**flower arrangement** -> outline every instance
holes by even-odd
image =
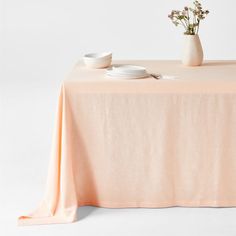
[[[185,30],[184,34],[187,35],[194,35],[198,34],[199,30],[200,22],[205,19],[205,18],[209,13],[209,11],[207,10],[203,10],[201,3],[199,1],[195,0],[193,3],[194,6],[192,7],[183,7],[185,8],[181,11],[177,10],[172,10],[171,14],[167,15],[176,26],[181,25],[183,26]]]

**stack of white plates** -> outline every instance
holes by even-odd
[[[149,77],[149,75],[146,70],[146,68],[140,66],[130,65],[113,65],[113,66],[107,69],[107,75],[111,77],[123,79],[135,79]]]

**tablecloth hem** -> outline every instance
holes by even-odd
[[[88,206],[93,206],[107,208],[156,208],[179,207],[236,207],[236,202],[234,201],[185,201],[163,202],[154,203],[140,202],[142,203],[134,202],[119,203],[117,202],[95,202],[90,201],[86,202],[80,202],[77,207]],[[43,225],[41,224],[62,224],[71,223],[77,221],[76,217],[74,215],[72,216],[50,216],[46,217],[34,216],[25,216],[18,218],[18,226]]]
[[[173,202],[162,202],[154,203],[140,202],[142,203],[134,202],[119,203],[109,202],[80,202],[77,207],[88,206],[92,206],[108,208],[156,208],[177,207],[236,207],[236,201],[186,201],[175,201]]]
[[[41,218],[27,217],[25,219],[21,219],[19,218],[17,223],[19,227],[20,226],[39,225],[48,224],[60,224],[71,223],[77,220],[74,218],[61,217],[55,216],[51,216],[53,217],[45,217]]]

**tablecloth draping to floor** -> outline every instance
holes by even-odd
[[[71,222],[76,220],[77,207],[87,205],[116,208],[131,207],[208,206],[215,207],[236,206],[236,62],[208,62],[204,66],[196,68],[186,68],[175,62],[137,61],[131,63],[140,64],[146,66],[150,72],[157,72],[165,74],[178,75],[181,79],[171,80],[156,80],[152,78],[133,80],[118,80],[104,77],[105,70],[86,69],[81,65],[76,65],[68,79],[63,82],[59,98],[57,118],[52,154],[50,160],[49,170],[46,191],[42,202],[36,211],[29,215],[20,217],[18,221],[20,225],[63,223]]]

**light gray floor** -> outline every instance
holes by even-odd
[[[69,67],[74,62],[61,58],[59,62],[52,62],[57,52],[49,53],[43,64],[39,60],[34,61],[33,52],[27,56],[33,60],[27,59],[27,63],[21,60],[21,56],[24,52],[19,52],[5,57],[3,74],[0,78],[0,235],[4,236],[13,235],[59,235],[97,235],[105,236],[116,235],[154,235],[207,236],[231,236],[236,235],[236,209],[190,208],[144,209],[108,209],[89,207],[83,207],[78,210],[79,221],[75,223],[66,225],[56,225],[21,227],[16,227],[16,220],[19,215],[29,212],[37,206],[43,194],[47,172],[56,106],[60,83]]]

